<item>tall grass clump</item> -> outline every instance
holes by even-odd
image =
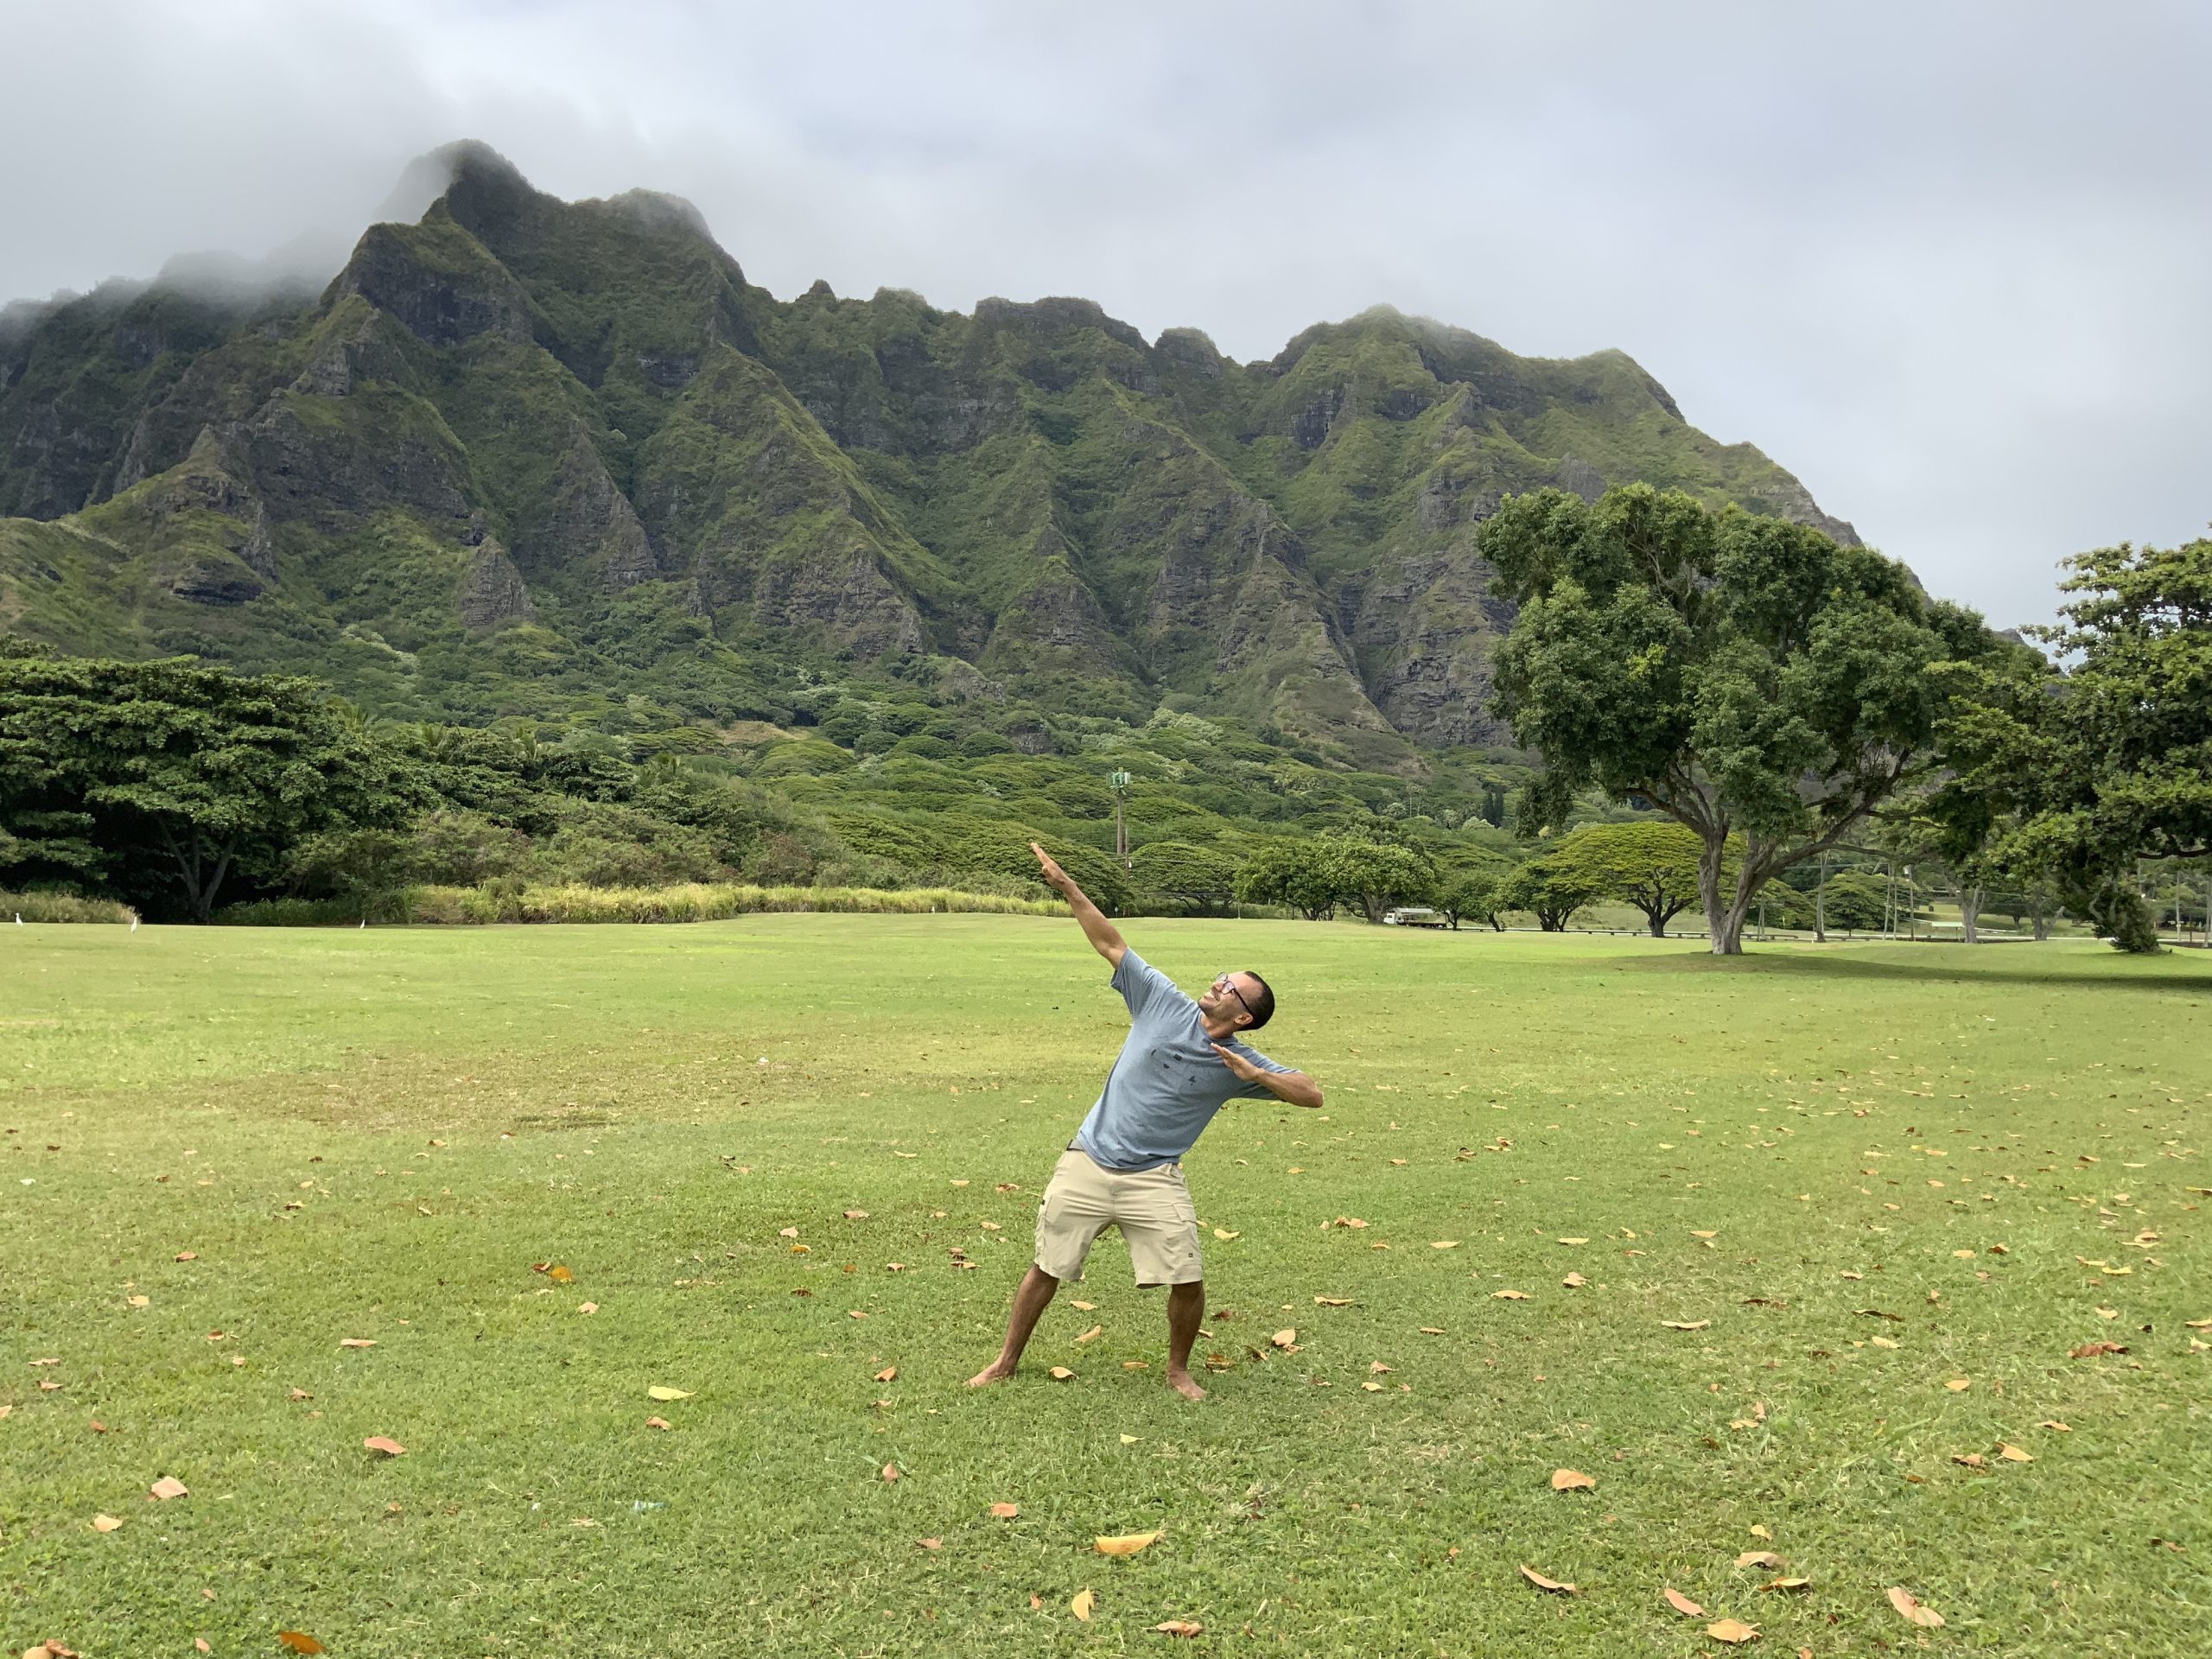
[[[0,922],[9,922],[18,917],[24,923],[90,923],[127,924],[137,918],[136,911],[120,902],[41,891],[17,893],[0,891]]]
[[[752,913],[825,912],[902,914],[958,912],[1044,916],[1064,913],[1059,901],[938,887],[903,889],[696,883],[654,887],[596,887],[580,885],[525,886],[502,882],[477,887],[414,886],[378,896],[370,901],[279,899],[232,906],[217,913],[216,921],[231,925],[307,926],[356,925],[361,921],[429,925],[484,925],[496,923],[657,923],[710,921]]]

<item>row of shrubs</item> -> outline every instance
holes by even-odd
[[[17,918],[25,923],[94,923],[128,924],[138,918],[135,911],[120,902],[43,891],[33,891],[18,893],[0,891],[0,923]]]
[[[332,899],[275,899],[228,907],[214,913],[215,923],[235,925],[324,926],[372,922],[385,924],[483,925],[497,923],[647,923],[707,921],[760,912],[921,913],[961,912],[1046,916],[1065,913],[1060,901],[938,887],[895,889],[706,883],[634,888],[493,883],[479,887],[412,886],[377,895],[366,902]]]

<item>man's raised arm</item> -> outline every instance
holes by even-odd
[[[1032,849],[1039,861],[1043,879],[1066,899],[1074,915],[1094,949],[1117,969],[1128,948],[1121,934],[1056,861],[1033,841]]]

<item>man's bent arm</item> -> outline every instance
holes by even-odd
[[[1093,948],[1117,969],[1128,947],[1118,931],[1058,864],[1033,842],[1031,849],[1039,859],[1043,879],[1063,895]]]
[[[1318,1083],[1301,1071],[1274,1072],[1262,1071],[1254,1080],[1286,1103],[1304,1108],[1318,1108],[1323,1104],[1323,1092]]]

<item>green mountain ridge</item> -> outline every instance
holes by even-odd
[[[648,191],[571,204],[543,194],[481,144],[439,151],[450,182],[416,223],[373,225],[319,296],[131,288],[0,315],[0,626],[73,652],[136,657],[176,652],[321,676],[372,713],[475,724],[523,715],[634,730],[805,717],[805,687],[852,674],[899,680],[986,709],[1016,743],[1054,715],[1144,721],[1163,707],[1224,718],[1342,766],[1411,775],[1433,750],[1507,741],[1488,708],[1490,652],[1512,613],[1490,593],[1478,531],[1503,494],[1553,484],[1586,494],[1636,479],[1856,536],[1756,448],[1710,440],[1628,355],[1526,359],[1472,334],[1382,308],[1304,331],[1271,360],[1237,364],[1193,328],[1145,337],[1084,299],[986,300],[963,315],[898,289],[842,299],[821,283],[787,302],[751,283],[687,203]]]

